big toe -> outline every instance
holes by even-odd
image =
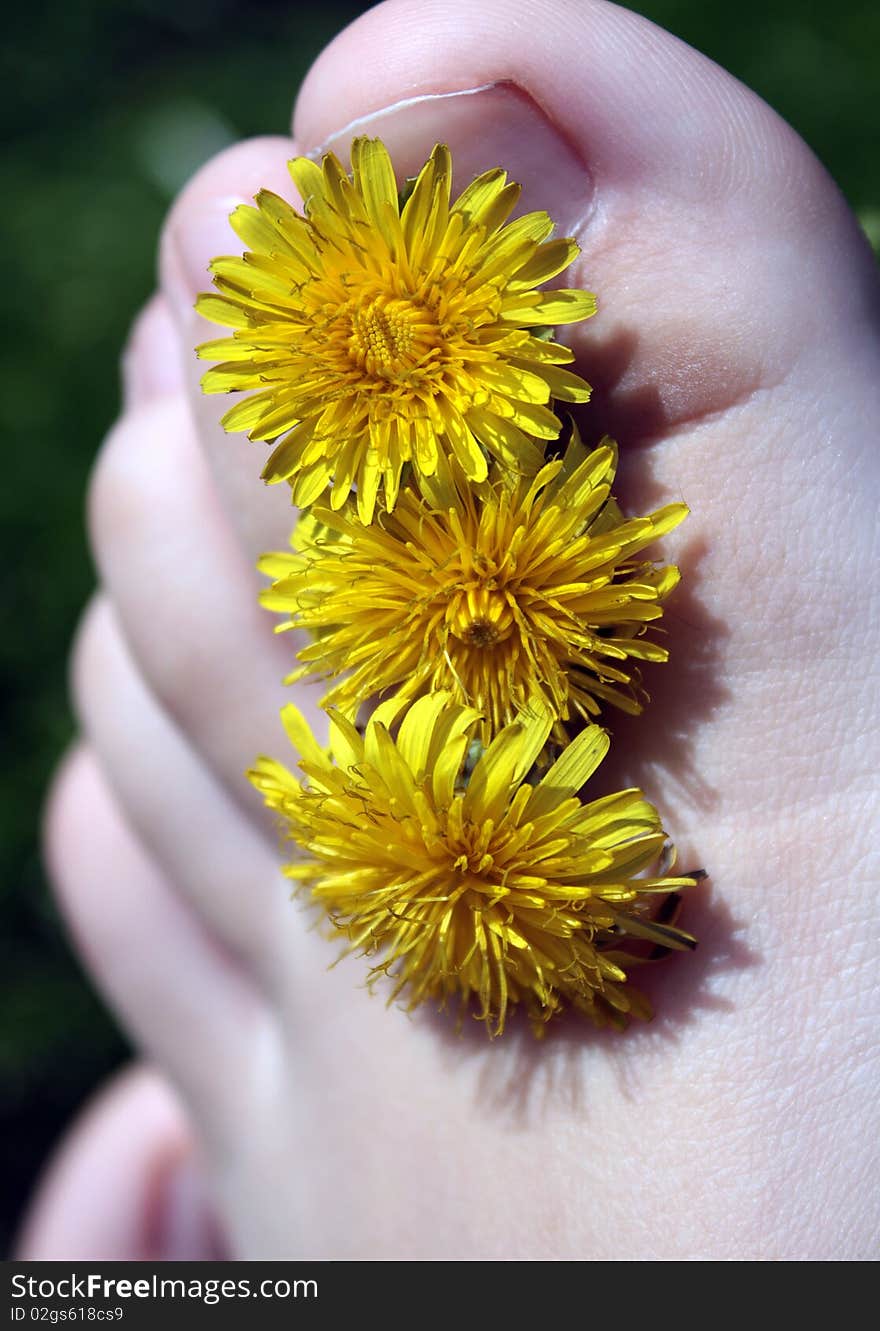
[[[599,293],[600,316],[571,335],[595,391],[589,426],[638,439],[651,438],[735,405],[788,381],[795,366],[813,387],[829,373],[829,344],[848,364],[868,364],[877,351],[878,287],[871,253],[837,188],[802,140],[759,97],[702,55],[638,15],[601,1],[546,4],[541,0],[451,0],[425,7],[416,0],[387,0],[347,29],[318,59],[300,94],[295,117],[295,139],[307,149],[332,147],[343,156],[353,133],[379,134],[389,147],[402,175],[414,172],[438,139],[451,146],[460,186],[475,174],[499,164],[524,185],[523,206],[547,208],[563,231],[576,234],[584,249],[574,279]]]

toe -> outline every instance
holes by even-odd
[[[122,358],[123,394],[126,408],[133,409],[152,400],[183,391],[184,368],[175,327],[167,300],[158,292],[147,303],[134,322]]]
[[[90,523],[96,559],[143,679],[197,749],[204,754],[234,794],[252,808],[243,774],[260,751],[273,751],[283,740],[277,710],[291,698],[280,682],[293,667],[296,645],[290,635],[274,635],[272,616],[256,603],[261,580],[246,562],[197,441],[183,400],[173,396],[126,415],[113,431],[101,453],[91,487]],[[252,476],[252,488],[258,495],[264,487]]]
[[[294,927],[286,888],[276,868],[275,831],[263,818],[258,800],[239,772],[242,800],[251,793],[250,817],[235,802],[146,687],[125,644],[111,606],[101,599],[94,601],[79,627],[73,672],[75,704],[82,730],[96,753],[125,818],[169,883],[179,890],[202,922],[254,983],[261,986],[283,948],[286,929]]]
[[[390,145],[401,174],[411,174],[438,138],[450,143],[462,186],[476,172],[501,164],[524,185],[526,205],[548,209],[563,230],[575,230],[584,250],[573,276],[599,295],[600,315],[571,335],[596,394],[586,418],[591,430],[611,429],[633,444],[730,408],[786,380],[797,361],[814,383],[832,335],[863,351],[865,325],[876,326],[878,278],[864,239],[832,182],[804,143],[763,101],[711,61],[638,15],[599,0],[547,4],[540,0],[489,0],[476,9],[466,0],[425,7],[416,0],[391,0],[372,9],[331,44],[312,69],[296,105],[295,136],[307,149],[329,145],[344,153],[353,133],[378,134]]]
[[[249,1092],[247,1076],[242,1074],[270,1037],[267,1015],[253,988],[227,953],[166,882],[125,822],[92,753],[78,748],[61,767],[49,798],[46,822],[47,865],[61,906],[80,953],[97,984],[137,1044],[166,1069],[205,1128],[208,1140],[235,1121]],[[229,1082],[228,1067],[237,1068],[236,1078]]]
[[[283,544],[292,521],[288,488],[262,486],[258,477],[265,461],[265,445],[250,444],[239,436],[228,436],[218,422],[223,412],[216,397],[204,397],[198,384],[206,365],[194,356],[197,344],[220,336],[216,327],[198,316],[193,308],[197,295],[211,288],[210,261],[219,255],[240,254],[243,247],[229,224],[229,215],[239,203],[250,203],[261,188],[284,194],[290,193],[290,179],[285,162],[296,153],[291,139],[266,137],[243,142],[220,154],[199,171],[174,204],[164,226],[160,249],[160,284],[174,319],[191,411],[199,439],[229,513],[252,558],[269,545]]]
[[[61,1142],[46,1170],[18,1241],[17,1260],[49,1261],[216,1260],[223,1255],[197,1155],[197,1149],[184,1107],[170,1085],[157,1072],[138,1066],[117,1075],[85,1109]]]

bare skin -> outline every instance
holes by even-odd
[[[104,995],[173,1091],[232,1254],[240,1258],[853,1259],[875,1256],[878,1230],[876,823],[879,621],[876,583],[880,313],[876,267],[836,188],[797,136],[755,96],[705,59],[630,12],[582,0],[388,0],[345,31],[317,61],[298,99],[291,139],[247,141],[208,164],[176,201],[163,236],[159,294],[139,322],[126,358],[127,408],[101,452],[90,495],[91,531],[102,587],[78,634],[72,678],[84,740],[58,773],[47,821],[48,856],[72,930]],[[713,886],[695,892],[683,918],[702,946],[651,979],[656,1022],[617,1037],[567,1022],[541,1045],[517,1027],[495,1043],[428,1012],[409,1017],[362,992],[365,962],[338,965],[280,880],[275,836],[241,775],[257,752],[288,753],[277,718],[292,645],[256,606],[255,554],[284,544],[292,515],[283,489],[261,486],[262,447],[219,430],[223,401],[200,398],[192,346],[211,335],[191,311],[211,256],[236,249],[225,215],[264,184],[290,196],[285,159],[330,143],[344,151],[352,125],[385,138],[402,173],[412,174],[437,139],[449,141],[461,183],[499,162],[525,185],[527,205],[546,207],[584,249],[570,280],[599,293],[600,314],[571,337],[596,402],[581,419],[588,439],[609,428],[622,442],[624,502],[632,508],[684,497],[693,514],[666,547],[685,577],[668,615],[673,662],[652,672],[653,709],[636,723],[606,716],[614,736],[606,783],[641,783],[658,805],[687,865],[706,864]],[[63,1226],[39,1249],[48,1203],[22,1250],[63,1257]],[[164,1141],[149,1108],[139,1140]]]
[[[19,1239],[17,1255],[28,1260],[103,1261],[213,1260],[227,1255],[206,1190],[197,1148],[184,1108],[165,1077],[155,1071],[136,1067],[116,1076],[84,1110],[47,1169]]]

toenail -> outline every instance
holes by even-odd
[[[518,212],[542,209],[550,213],[557,225],[557,235],[576,234],[585,225],[592,208],[593,185],[583,158],[530,96],[512,83],[500,82],[462,91],[422,95],[402,100],[347,124],[309,154],[314,158],[331,149],[347,160],[350,142],[356,135],[379,136],[404,174],[414,174],[428,157],[435,142],[442,141],[451,148],[455,172],[453,194],[460,192],[474,176],[494,167],[503,166],[511,179],[522,184],[523,192]]]

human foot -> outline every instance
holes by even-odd
[[[200,398],[192,347],[207,335],[190,310],[210,257],[235,248],[225,215],[263,185],[285,192],[290,140],[248,142],[215,159],[183,193],[165,228],[161,296],[129,355],[130,405],[101,457],[92,494],[92,530],[105,593],[80,633],[74,680],[84,731],[94,754],[68,766],[54,793],[48,843],[62,898],[98,981],[134,1036],[171,1075],[195,1118],[236,1255],[268,1257],[867,1257],[876,1229],[871,1151],[853,1146],[850,1124],[867,1124],[873,1101],[876,941],[868,898],[872,734],[876,734],[877,598],[862,576],[875,554],[877,469],[870,426],[880,406],[878,286],[870,255],[837,192],[803,144],[758,99],[697,54],[628,12],[597,4],[510,4],[415,6],[396,0],[367,13],[321,56],[298,99],[297,150],[345,146],[355,131],[381,134],[402,174],[411,174],[439,138],[449,143],[461,179],[501,163],[584,249],[572,280],[599,292],[600,315],[571,338],[596,394],[583,428],[620,437],[626,503],[685,498],[693,514],[667,551],[681,563],[685,587],[668,609],[672,663],[652,672],[649,714],[634,726],[613,719],[616,784],[635,779],[657,803],[685,858],[711,868],[714,892],[688,902],[685,924],[701,937],[701,951],[661,975],[655,1024],[610,1038],[568,1023],[540,1046],[518,1030],[491,1044],[428,1013],[409,1018],[360,992],[365,967],[351,959],[329,972],[327,948],[279,880],[274,836],[240,776],[258,751],[286,752],[277,717],[290,650],[255,604],[254,554],[284,543],[290,511],[282,493],[259,486],[260,449],[219,430],[217,400]]]
[[[15,1251],[16,1261],[218,1260],[226,1254],[205,1197],[195,1144],[176,1096],[158,1072],[135,1066],[115,1075],[79,1116],[49,1163],[28,1212]]]

